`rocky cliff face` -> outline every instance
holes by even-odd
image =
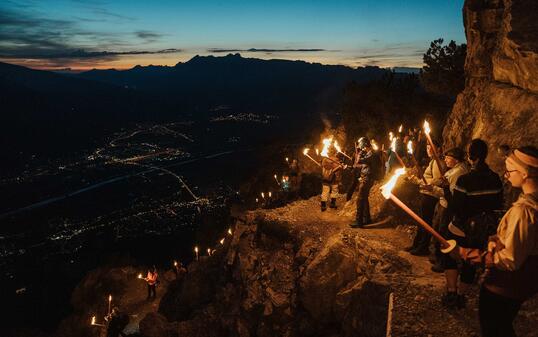
[[[538,3],[534,0],[466,0],[464,7],[464,21],[468,46],[465,68],[466,76],[466,85],[464,90],[458,97],[444,130],[445,146],[450,147],[458,145],[463,146],[473,138],[480,137],[490,144],[490,163],[495,170],[502,171],[503,165],[501,156],[494,151],[499,145],[505,144],[515,147],[532,144],[536,145],[538,130]]]
[[[199,262],[192,263],[185,278],[171,286],[161,302],[159,312],[148,315],[140,322],[140,333],[146,337],[184,336],[385,336],[388,296],[391,288],[388,280],[399,272],[406,272],[409,268],[409,262],[387,253],[390,243],[359,236],[356,231],[342,231],[348,220],[342,220],[337,213],[320,216],[319,212],[311,212],[319,207],[315,199],[297,202],[293,207],[247,213],[245,221],[238,221],[233,228],[233,236],[227,236],[225,245],[218,247],[214,255],[201,258]]]

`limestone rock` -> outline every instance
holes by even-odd
[[[464,146],[473,138],[482,138],[490,144],[489,164],[498,172],[504,171],[501,155],[494,150],[504,143],[514,148],[525,145],[537,145],[538,126],[538,3],[534,0],[466,0],[464,7],[464,20],[468,47],[465,67],[466,77],[466,87],[458,96],[443,132],[446,147]]]

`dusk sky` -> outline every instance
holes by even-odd
[[[246,57],[269,59],[277,58],[353,66],[374,65],[385,67],[421,67],[423,55],[432,40],[442,37],[447,41],[452,39],[459,43],[465,43],[462,15],[463,0],[367,0],[287,1],[191,0],[161,1],[133,0],[102,1],[98,0],[29,1],[1,0],[0,5],[0,61],[19,64],[35,68],[53,69],[130,68],[136,65],[170,65],[187,61],[195,55],[224,55],[237,52]]]

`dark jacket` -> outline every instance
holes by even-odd
[[[371,181],[375,180],[378,172],[375,172],[380,169],[380,159],[378,155],[370,147],[366,150],[361,151],[355,159],[354,168],[360,168],[360,177],[361,181]]]
[[[482,214],[489,213],[495,210],[502,209],[503,203],[503,187],[500,177],[494,172],[484,163],[479,163],[477,166],[472,168],[470,172],[459,177],[454,188],[451,202],[449,204],[449,213],[453,218],[453,223],[467,234],[473,229],[468,226],[473,225],[473,220]],[[488,237],[483,233],[486,238]],[[495,228],[497,223],[495,222]]]

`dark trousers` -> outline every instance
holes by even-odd
[[[421,201],[421,216],[427,224],[432,224],[432,221],[435,209],[438,199],[429,195],[422,194]],[[430,241],[432,235],[420,226],[418,226],[417,233],[415,237],[413,242],[413,246],[418,249],[428,250]]]
[[[154,284],[152,285],[148,284],[148,296],[147,298],[149,299],[153,296],[154,299],[156,296],[156,285]]]
[[[361,224],[365,224],[371,222],[370,210],[369,201],[368,199],[370,190],[373,184],[373,182],[369,180],[361,181],[360,180],[359,185],[357,203],[357,208],[356,219],[357,223]]]
[[[479,304],[479,317],[482,335],[484,337],[516,337],[513,327],[513,322],[521,306],[522,302],[517,300],[511,299],[494,293],[490,291],[484,286],[482,286],[480,291]]]

